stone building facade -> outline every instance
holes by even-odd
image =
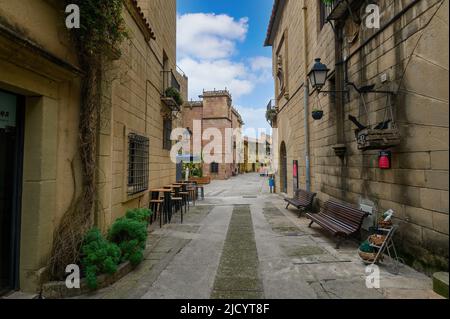
[[[392,208],[395,212],[396,221],[400,226],[397,241],[406,260],[422,270],[448,269],[448,246],[449,240],[448,163],[448,1],[437,0],[401,1],[386,0],[374,1],[336,1],[328,7],[319,0],[275,0],[265,45],[273,47],[273,68],[277,117],[273,124],[278,130],[278,156],[277,191],[293,194],[293,161],[299,162],[300,187],[318,192],[319,205],[331,198],[345,201],[357,206],[366,205],[376,214]],[[379,150],[360,151],[357,146],[354,124],[348,119],[350,114],[364,126],[382,122],[387,118],[395,121],[401,136],[401,143],[392,148],[392,168],[385,170],[378,167]],[[334,91],[326,94],[319,94],[310,86],[307,76],[314,64],[315,57],[331,69],[323,91]],[[374,93],[360,94],[351,86],[350,81],[358,88],[375,84],[374,90],[392,92],[393,117],[385,114],[388,94]],[[316,121],[312,119],[311,112],[315,107],[324,111],[323,119]],[[380,14],[379,27],[371,10],[368,4],[376,4]]]
[[[205,161],[202,164],[204,176],[209,176],[214,179],[227,179],[234,175],[239,173],[240,169],[239,162],[239,150],[241,146],[240,130],[244,123],[240,114],[232,105],[232,98],[230,92],[226,90],[214,90],[212,91],[204,91],[200,97],[201,101],[191,101],[184,104],[182,113],[183,123],[183,127],[187,129],[191,132],[191,151],[194,156],[198,158],[202,158],[202,152],[208,153],[217,157],[217,162],[209,163]],[[218,144],[222,146],[218,148],[210,148],[210,142],[219,138],[223,140]],[[226,129],[231,129],[237,133],[230,136],[226,134]],[[201,149],[196,150],[192,144],[196,142],[201,145]],[[213,136],[215,132],[220,133],[220,136]]]
[[[0,125],[0,222],[1,226],[0,253],[0,294],[10,289],[19,289],[32,292],[37,292],[50,255],[54,232],[61,218],[81,189],[81,164],[79,156],[79,128],[81,81],[84,73],[79,64],[75,49],[65,25],[64,9],[58,0],[26,0],[16,1],[0,0]],[[172,104],[165,97],[164,91],[168,84],[177,86],[187,98],[187,78],[176,71],[176,0],[123,0],[123,16],[131,37],[123,43],[122,56],[104,69],[101,99],[102,110],[98,135],[98,200],[95,224],[105,231],[116,218],[123,216],[127,208],[146,206],[149,189],[169,184],[175,180],[175,164],[170,161],[170,152],[165,145],[164,122],[177,127],[181,122],[178,113],[167,106]],[[142,142],[148,146],[148,160],[136,164],[129,146],[135,147]],[[138,171],[132,169],[134,164],[148,171],[148,179],[136,184]]]
[[[241,164],[241,172],[245,173],[256,172],[260,172],[264,168],[267,172],[271,171],[272,161],[271,151],[272,147],[271,136],[263,133],[259,138],[244,136],[244,143],[243,156],[244,160]]]

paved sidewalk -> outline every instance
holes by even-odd
[[[359,260],[356,243],[349,241],[344,243],[340,249],[336,251],[334,240],[317,226],[308,229],[308,220],[304,217],[298,218],[296,210],[285,210],[282,196],[269,193],[267,179],[256,174],[246,174],[224,181],[214,181],[205,187],[205,200],[200,202],[187,213],[183,224],[176,218],[173,223],[162,228],[153,226],[150,231],[146,258],[137,269],[110,287],[82,298],[145,298],[154,299],[177,298],[189,299],[212,298],[295,298],[328,298],[338,299],[345,298],[441,298],[432,291],[432,283],[430,278],[406,266],[401,267],[398,275],[391,274],[389,265],[380,265],[380,289],[366,289],[365,265]]]

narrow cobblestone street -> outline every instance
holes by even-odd
[[[365,282],[365,269],[356,252],[357,244],[347,240],[338,251],[334,247],[335,242],[317,226],[308,229],[308,220],[303,216],[298,218],[295,210],[285,210],[283,198],[269,192],[266,178],[253,174],[246,174],[224,181],[214,181],[205,187],[205,200],[192,207],[181,225],[177,215],[173,222],[161,229],[154,224],[150,230],[145,260],[132,272],[113,285],[83,298],[102,298],[187,299],[214,298],[222,299],[267,298],[271,299],[288,298],[439,298],[432,290],[431,279],[406,266],[401,266],[399,275],[392,274],[388,263],[381,266],[381,289],[367,289]]]

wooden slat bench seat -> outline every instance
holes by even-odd
[[[313,193],[305,190],[299,189],[295,191],[295,197],[293,198],[286,198],[285,200],[287,203],[286,209],[288,209],[291,204],[293,206],[300,210],[299,213],[299,218],[301,213],[301,212],[307,210],[307,211],[311,211],[316,193]]]
[[[311,227],[314,222],[319,225],[339,239],[336,248],[337,250],[344,239],[354,236],[360,236],[360,230],[364,219],[369,214],[353,207],[348,204],[340,203],[330,200],[325,203],[323,208],[319,214],[313,214],[307,213],[306,215],[311,221],[308,227]]]

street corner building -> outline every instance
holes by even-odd
[[[79,149],[81,92],[84,72],[66,24],[62,1],[26,0],[16,1],[0,0],[0,235],[0,293],[13,289],[37,293],[51,253],[54,232],[65,212],[81,191],[83,180]],[[175,180],[176,166],[170,159],[170,128],[181,124],[179,99],[174,99],[169,88],[177,90],[183,99],[187,99],[187,78],[176,66],[176,0],[123,0],[122,15],[130,36],[121,45],[122,54],[109,67],[102,70],[101,105],[97,135],[96,168],[97,198],[95,210],[95,224],[104,230],[117,218],[125,214],[127,208],[143,207],[148,200],[148,189],[169,184]]]
[[[448,0],[373,1],[371,5],[364,1],[275,0],[265,43],[273,49],[273,74],[275,81],[275,101],[267,107],[271,111],[270,124],[278,129],[277,146],[279,162],[276,178],[277,191],[291,195],[298,187],[317,192],[320,205],[331,198],[347,202],[370,212],[373,224],[378,215],[392,208],[399,226],[398,241],[403,256],[409,264],[428,273],[441,269],[448,271],[449,235],[448,168],[449,164],[448,127]],[[371,226],[370,222],[363,225],[367,229]],[[298,168],[298,175],[292,170]]]
[[[233,107],[232,97],[229,90],[204,90],[198,101],[189,101],[184,104],[182,113],[183,127],[190,132],[191,151],[196,153],[192,156],[202,159],[205,152],[219,160],[210,163],[202,160],[202,164],[203,175],[212,179],[224,180],[240,173],[239,156],[240,131],[244,123],[241,116],[235,107]],[[209,136],[215,132],[220,132],[220,136]],[[237,134],[227,135],[227,129],[229,131]],[[199,144],[198,150],[194,145],[195,143]],[[211,143],[218,143],[215,148]]]

